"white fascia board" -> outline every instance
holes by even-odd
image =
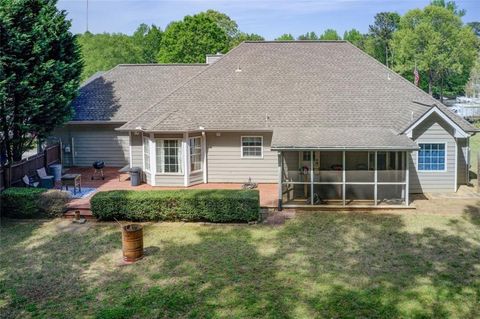
[[[404,132],[408,137],[412,138],[412,134],[413,130],[432,114],[434,113],[438,114],[441,118],[451,126],[453,127],[455,131],[454,133],[454,137],[459,138],[465,138],[470,137],[470,134],[466,132],[452,120],[442,111],[436,106],[433,106],[430,110],[423,115],[416,121],[407,128]]]

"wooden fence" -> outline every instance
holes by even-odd
[[[23,184],[22,180],[23,176],[36,176],[36,170],[45,167],[48,171],[48,166],[57,163],[61,163],[61,144],[54,144],[56,145],[49,146],[42,152],[32,156],[3,169],[0,168],[0,191],[8,187],[15,186],[22,186]]]

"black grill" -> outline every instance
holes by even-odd
[[[96,169],[102,169],[106,166],[105,165],[104,161],[95,161],[93,164],[93,168]]]
[[[95,161],[92,165],[94,169],[94,172],[92,176],[91,177],[92,180],[96,178],[97,177],[102,178],[100,179],[104,180],[104,174],[103,169],[105,166],[105,165],[104,161]]]

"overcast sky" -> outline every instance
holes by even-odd
[[[401,14],[412,8],[421,8],[428,4],[430,0],[300,0],[296,1],[280,0],[88,0],[89,10],[89,30],[94,33],[105,32],[119,32],[131,34],[140,23],[155,24],[164,29],[169,22],[182,19],[185,15],[189,15],[209,9],[214,9],[227,14],[238,23],[240,30],[250,33],[257,33],[268,39],[272,39],[284,33],[291,33],[296,36],[309,31],[314,31],[318,34],[322,33],[326,28],[334,28],[342,35],[344,31],[353,28],[366,32],[376,13],[383,11],[395,11]],[[59,0],[58,7],[66,10],[73,23],[72,31],[76,33],[85,32],[86,25],[87,0]],[[459,7],[467,10],[464,22],[480,21],[480,0],[456,0]]]

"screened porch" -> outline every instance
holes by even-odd
[[[409,201],[408,194],[408,151],[320,151],[279,151],[280,174],[279,193],[283,207],[296,207],[316,205],[346,206],[351,207],[386,206],[390,207],[399,206],[408,206]]]

